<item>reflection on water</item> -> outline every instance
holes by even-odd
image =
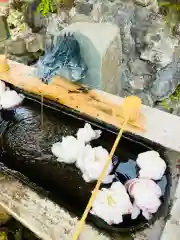
[[[126,181],[137,177],[137,172],[136,170],[137,166],[136,162],[130,159],[129,161],[124,163],[125,162],[120,163],[117,168],[116,171],[115,176],[116,174],[116,179],[122,181],[120,182],[125,183]]]
[[[159,181],[157,181],[157,183],[160,187],[163,195],[165,194],[165,192],[167,185],[167,177],[164,175],[162,179]]]

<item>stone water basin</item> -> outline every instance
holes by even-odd
[[[102,135],[99,139],[92,142],[93,146],[102,146],[110,151],[117,134],[117,130],[111,126],[95,120],[49,101],[44,100],[43,109],[43,126],[41,112],[42,107],[40,98],[25,93],[26,98],[22,105],[13,110],[1,112],[1,147],[2,153],[1,162],[10,169],[18,171],[26,177],[26,181],[22,175],[17,174],[17,177],[33,188],[36,184],[36,192],[41,186],[41,192],[70,212],[74,215],[81,216],[95,185],[95,183],[87,183],[83,180],[81,172],[72,164],[61,163],[56,160],[51,151],[52,144],[61,140],[63,136],[74,135],[80,127],[84,126],[85,122],[90,122],[94,129],[102,129]],[[143,228],[154,222],[159,218],[166,215],[169,204],[170,196],[170,188],[172,181],[170,168],[168,167],[162,181],[158,183],[162,189],[163,194],[162,203],[158,211],[149,222],[141,215],[135,220],[131,220],[129,215],[124,216],[123,223],[116,225],[109,225],[99,218],[89,215],[88,221],[94,224],[99,228],[109,232],[122,232],[131,231]],[[165,148],[142,138],[128,133],[125,133],[115,153],[114,167],[113,172],[117,172],[122,163],[126,163],[130,160],[135,163],[138,154],[152,149],[158,151],[163,159],[169,164],[168,160],[165,154],[166,150]],[[132,175],[128,171],[130,170],[125,166],[122,171],[118,180],[124,183],[127,178],[131,179]],[[138,172],[138,168],[136,167],[134,173],[137,177]]]

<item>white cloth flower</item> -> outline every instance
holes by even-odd
[[[98,139],[101,135],[101,130],[93,130],[90,124],[86,123],[84,127],[85,128],[80,128],[77,133],[77,139],[86,142],[84,143],[88,143],[93,140]]]
[[[139,167],[140,167],[139,176],[141,178],[147,178],[155,180],[160,180],[163,176],[166,169],[166,165],[165,161],[161,158],[158,152],[154,151],[148,151],[138,155],[137,161],[136,161]]]
[[[87,145],[83,150],[79,156],[76,162],[76,166],[80,169],[83,174],[83,179],[87,182],[93,181],[98,179],[102,171],[107,160],[109,154],[106,149],[105,149],[101,146],[93,148],[89,145]],[[105,178],[104,177],[103,183],[109,183],[113,181],[114,175],[109,175],[112,170],[113,167],[112,162],[111,162],[108,167]]]
[[[143,215],[147,220],[151,219],[153,213],[157,212],[158,209],[161,204],[160,198],[162,194],[161,189],[155,182],[149,179],[140,179],[136,178],[131,180],[126,183],[126,188],[127,188],[130,195],[134,200],[133,209],[131,217],[132,219],[136,219],[140,213],[140,209],[141,210]]]
[[[84,143],[76,139],[76,138],[72,136],[62,137],[62,142],[58,142],[54,143],[51,149],[52,153],[58,158],[57,160],[61,162],[69,163],[73,163],[77,160],[78,156],[83,150],[85,146]]]
[[[130,201],[129,195],[127,193],[125,188],[122,183],[118,182],[116,182],[112,184],[111,188],[107,189],[103,188],[102,189],[98,191],[96,198],[92,206],[91,214],[98,216],[110,225],[113,224],[118,224],[122,222],[123,222],[123,215],[127,214],[131,214],[132,210],[132,205]]]
[[[18,94],[16,91],[12,90],[6,90],[8,91],[4,91],[0,96],[0,104],[3,109],[9,109],[15,107],[20,104],[24,100],[24,96],[22,94]]]

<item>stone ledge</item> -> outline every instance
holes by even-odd
[[[169,220],[166,224],[166,226],[163,233],[161,237],[161,240],[179,240],[180,238],[180,226],[176,224],[171,222],[171,220]]]
[[[142,133],[137,133],[141,136],[154,142],[158,143],[167,148],[171,149],[175,151],[180,152],[180,117],[164,112],[155,108],[153,108],[143,105],[142,109],[142,113],[143,113],[147,121],[146,128],[146,132],[141,134]],[[123,98],[107,93],[97,90],[98,93],[114,103],[118,104],[122,102]]]
[[[176,192],[174,196],[175,198],[172,209],[171,208],[170,218],[166,223],[164,230],[161,237],[161,240],[179,240],[180,238],[180,179],[179,181],[176,190]]]
[[[179,179],[178,185],[176,189],[175,197],[176,199],[180,199],[180,181]]]
[[[17,220],[33,232],[39,238],[45,240],[69,240],[72,238],[72,234],[78,221],[78,219],[70,214],[65,210],[56,204],[46,198],[39,195],[34,191],[13,177],[7,177],[1,173],[0,186],[0,206],[2,207]],[[105,235],[89,225],[86,225],[84,231],[79,240],[90,240],[94,239],[99,240],[113,240],[109,236]]]

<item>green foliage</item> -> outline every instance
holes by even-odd
[[[167,109],[168,111],[169,107],[168,104],[166,99],[162,101],[161,104],[164,108],[165,109]]]
[[[43,16],[47,16],[49,14],[47,13],[52,13],[56,11],[56,8],[53,2],[53,0],[41,0],[40,4],[38,5],[37,10],[38,12],[42,13]]]
[[[12,218],[4,225],[0,227],[0,240],[38,240],[32,232],[23,226],[19,222]]]
[[[0,240],[8,240],[6,232],[0,232]]]
[[[171,101],[172,100],[176,100],[179,101],[180,99],[180,85],[177,86],[179,87],[177,87],[175,92],[169,97]]]
[[[177,3],[172,3],[169,1],[165,1],[167,2],[159,2],[160,12],[164,18],[165,21],[168,26],[173,33],[174,30],[174,26],[175,28],[176,24],[180,22],[180,2],[179,4]]]
[[[166,109],[170,109],[168,108],[170,107],[168,103],[171,103],[173,101],[180,101],[180,85],[177,86],[179,87],[177,87],[175,92],[171,95],[170,95],[168,99],[165,99],[161,102],[162,106]]]
[[[40,4],[38,5],[37,10],[38,12],[42,13],[43,16],[47,16],[48,13],[51,13],[56,12],[57,8],[57,6],[64,8],[71,8],[74,4],[75,0],[41,0]]]

